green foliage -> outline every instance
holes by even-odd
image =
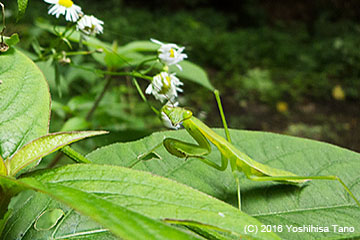
[[[105,76],[107,71],[103,71],[102,67],[115,73],[123,73],[139,64],[144,67],[134,71],[138,74],[147,71],[150,76],[155,74],[163,68],[162,64],[154,62],[159,45],[148,41],[136,41],[120,46],[115,42],[111,44],[92,37],[80,42],[81,36],[77,31],[66,36],[74,47],[86,46],[92,54],[88,56],[80,56],[72,57],[72,69],[57,63],[65,56],[61,53],[47,60],[44,55],[44,50],[37,53],[42,61],[37,63],[43,71],[49,82],[53,97],[53,104],[52,108],[56,120],[52,122],[51,131],[95,129],[101,127],[121,134],[126,131],[137,131],[136,135],[143,136],[149,133],[149,127],[159,127],[160,121],[153,117],[149,111],[148,105],[142,102],[135,89],[130,87],[130,76],[114,76],[112,80]],[[176,72],[179,78],[197,83],[211,90],[215,89],[211,84],[205,71],[195,64],[188,61],[181,62],[184,71],[171,67],[171,71]],[[44,21],[37,21],[37,26],[50,33],[62,38],[66,32],[66,28],[60,27],[54,28]],[[94,105],[94,99],[100,96],[100,92],[107,87],[106,92],[91,117],[89,113]],[[127,136],[123,134],[123,140],[133,140],[134,133]],[[149,79],[140,84],[143,89],[147,87]],[[152,59],[152,61],[141,63],[148,59]],[[96,147],[93,145],[86,148]],[[87,87],[83,88],[84,83]],[[59,51],[54,49],[51,51]]]
[[[36,139],[25,145],[21,141],[16,148],[7,150],[11,153],[4,152],[0,155],[8,154],[5,160],[1,157],[0,186],[1,191],[0,212],[2,219],[0,223],[0,229],[4,239],[23,238],[24,231],[17,232],[12,230],[9,232],[6,226],[11,218],[12,210],[6,211],[11,197],[26,189],[32,189],[46,194],[70,206],[93,219],[109,229],[117,236],[128,239],[136,239],[139,234],[147,239],[168,239],[168,237],[175,239],[195,239],[195,237],[168,225],[123,208],[100,198],[76,189],[53,183],[41,182],[29,177],[18,180],[8,176],[14,176],[25,167],[39,159],[75,141],[88,137],[105,133],[103,132],[78,132],[49,134]],[[13,132],[15,136],[22,135],[18,137],[23,141],[31,133],[40,128],[47,131],[49,112],[48,108],[50,99],[43,76],[37,67],[26,57],[13,48],[6,52],[0,58],[6,63],[1,65],[3,69],[2,77],[6,80],[6,84],[1,84],[1,91],[6,98],[2,101],[4,112],[10,107],[12,111],[8,113],[11,118],[14,113],[25,122],[35,112],[30,106],[24,111],[26,97],[36,96],[43,86],[46,90],[44,96],[38,99],[37,105],[38,109],[43,105],[48,107],[45,112],[37,114],[45,118],[45,124],[37,123],[32,123],[25,132],[20,128],[15,128]],[[37,232],[53,228],[62,216],[58,214],[48,223],[41,218],[48,219],[45,212],[43,212],[32,221]],[[10,129],[5,129],[3,124],[3,130],[8,142],[15,141],[5,132]],[[92,171],[98,171],[98,165],[83,165],[93,167]],[[17,89],[13,94],[9,89],[10,85]],[[143,226],[143,231],[138,230],[138,226]],[[37,83],[36,89],[32,86],[33,82]],[[111,175],[101,173],[99,177]],[[113,171],[113,166],[107,168]],[[17,98],[23,96],[22,100]],[[25,118],[22,112],[26,113]],[[119,223],[119,219],[124,220]]]
[[[17,33],[3,39],[11,48],[0,56],[0,238],[5,239],[173,239],[320,239],[358,238],[360,211],[341,185],[332,181],[313,181],[301,187],[284,185],[270,182],[251,182],[241,177],[242,212],[233,206],[237,203],[236,186],[231,169],[220,172],[193,158],[183,160],[169,154],[160,143],[167,137],[193,142],[192,138],[184,131],[163,131],[134,142],[118,143],[95,149],[99,146],[138,138],[157,130],[161,122],[150,110],[148,103],[141,101],[134,86],[134,78],[141,79],[140,90],[147,87],[153,76],[165,67],[156,60],[158,45],[146,40],[152,38],[185,46],[190,60],[207,67],[216,86],[233,94],[233,104],[248,100],[274,106],[280,101],[296,104],[306,99],[329,100],[334,86],[345,92],[346,99],[359,99],[360,53],[354,50],[359,46],[358,25],[351,23],[330,24],[326,16],[317,20],[310,31],[303,23],[293,23],[297,31],[275,23],[271,27],[262,23],[265,19],[248,0],[241,4],[249,11],[245,17],[256,16],[256,24],[236,28],[236,17],[208,9],[185,11],[144,10],[129,8],[115,8],[120,2],[103,2],[114,9],[105,20],[106,31],[102,39],[81,36],[73,23],[62,27],[54,27],[45,20],[39,20],[20,44],[27,49],[31,46],[36,55],[26,52],[37,63],[35,64],[13,46],[20,41]],[[358,177],[360,154],[320,142],[266,133],[231,130],[231,137],[235,146],[259,162],[303,176],[335,175],[341,177],[359,199]],[[169,68],[180,78],[208,90],[215,90],[205,70],[190,61],[182,61],[183,72],[173,66]],[[74,147],[85,152],[96,149],[85,157],[67,145],[84,138],[106,133],[103,131],[49,133],[50,91],[53,97],[51,131],[67,131],[93,129],[110,129],[111,134]],[[288,133],[308,135],[330,135],[330,128],[298,124],[288,127]],[[61,160],[58,168],[40,170],[57,162],[48,157],[42,160],[43,165],[30,172],[39,160],[60,149],[72,160],[86,164],[69,164]],[[298,234],[288,230],[288,226],[300,227],[319,224],[332,230],[328,233],[312,231]],[[193,96],[179,99],[182,104],[191,98],[198,99],[202,109],[210,110],[203,90],[195,90]],[[354,227],[354,232],[338,233],[331,229],[333,225]],[[220,153],[213,147],[208,160],[220,163]],[[18,0],[19,18],[26,12],[27,0]],[[258,231],[264,226],[283,226],[269,232]],[[259,228],[257,233],[245,231],[249,224]],[[202,0],[183,3],[189,6],[207,3]],[[114,34],[121,36],[120,40],[114,40]],[[224,129],[216,129],[220,135]]]
[[[9,47],[14,46],[20,41],[19,37],[17,33],[12,34],[10,37],[4,37],[4,40],[5,42]]]
[[[259,239],[277,239],[276,234],[246,234],[241,226],[248,224],[261,225],[259,222],[240,211],[220,201],[192,189],[184,185],[147,173],[114,166],[88,164],[90,165],[70,165],[66,167],[60,168],[55,171],[47,171],[31,176],[47,186],[55,186],[64,188],[71,187],[76,193],[81,192],[85,197],[85,192],[90,193],[95,193],[98,199],[104,199],[115,206],[120,208],[125,207],[130,211],[134,211],[154,219],[169,220],[181,220],[185,223],[194,224],[201,228],[217,230],[236,236],[246,235],[250,238],[255,236]],[[39,210],[35,208],[33,213],[28,207],[22,206],[21,209],[17,207],[12,218],[9,219],[8,226],[21,227],[26,239],[27,239],[27,231],[34,232],[33,230],[28,230],[28,225],[24,222],[32,222],[30,219],[39,214]],[[65,222],[57,226],[63,232],[71,232],[73,227]],[[22,222],[16,222],[16,216],[21,215],[21,212],[29,214],[27,219],[23,219]],[[72,202],[71,206],[79,210],[82,201],[77,200]],[[145,236],[141,229],[147,227],[139,225],[137,231],[138,236]],[[67,211],[67,217],[72,219],[78,214],[72,211]],[[42,212],[53,207],[51,204],[40,210]],[[94,204],[94,207],[106,206],[108,204]],[[60,237],[53,229],[46,234],[55,234]],[[125,223],[127,220],[123,216],[119,216]],[[28,183],[29,178],[22,180],[22,182]],[[93,213],[89,216],[94,219],[96,215]],[[29,235],[36,238],[35,232]],[[55,197],[63,202],[63,200],[57,196]],[[75,235],[79,229],[72,233]],[[104,190],[104,184],[108,187]],[[37,193],[36,198],[40,198]],[[7,227],[4,232],[8,232]],[[59,185],[53,182],[59,182]],[[79,211],[84,213],[84,210]]]
[[[95,196],[76,189],[63,186],[58,184],[50,183],[41,183],[32,178],[27,178],[16,181],[4,178],[0,176],[0,181],[12,181],[16,184],[23,187],[40,191],[60,201],[65,203],[80,212],[91,217],[93,219],[109,229],[118,237],[129,239],[138,239],[139,234],[147,239],[168,239],[168,236],[173,239],[199,239],[194,237],[172,227],[121,207]],[[25,232],[10,232],[4,229],[5,236],[2,238],[13,239],[16,237],[23,237]],[[142,230],[137,227],[142,225]],[[120,223],[119,219],[124,219]]]
[[[24,16],[22,15],[24,15],[28,4],[28,0],[17,0],[18,4],[18,14],[17,18],[18,20]]]
[[[50,98],[48,86],[42,73],[34,63],[18,50],[14,48],[10,48],[7,52],[0,55],[0,79],[3,81],[0,87],[0,155],[5,159],[11,156],[19,149],[27,143],[47,133],[50,114]]]

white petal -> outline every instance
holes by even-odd
[[[152,92],[152,88],[153,90],[152,85],[153,84],[150,84],[145,91],[146,94],[151,94]]]
[[[183,70],[181,66],[178,64],[176,64],[176,68],[177,66],[179,70],[182,71]]]
[[[149,40],[157,44],[162,45],[163,45],[163,43],[155,39],[152,38]]]
[[[58,0],[43,0],[47,3],[52,4],[57,4],[58,2]]]

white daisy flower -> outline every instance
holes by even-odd
[[[76,22],[78,19],[80,14],[82,14],[81,7],[77,5],[74,4],[73,1],[69,0],[43,0],[47,3],[52,4],[51,8],[49,9],[48,14],[57,16],[56,17],[57,19],[61,15],[65,15],[65,17],[67,21]]]
[[[175,65],[181,70],[182,70],[181,66],[178,63],[188,57],[187,56],[187,55],[181,52],[186,48],[184,47],[180,47],[175,44],[169,43],[171,44],[165,44],[159,41],[154,39],[149,39],[153,42],[157,44],[162,45],[161,46],[158,51],[159,53],[159,59],[165,64],[169,66],[171,65]]]
[[[153,94],[154,97],[162,102],[165,100],[173,101],[178,95],[177,92],[182,92],[182,89],[178,87],[184,84],[175,76],[175,73],[170,75],[166,72],[161,72],[161,73],[154,76],[152,81],[151,83],[147,88],[145,92],[147,94]]]
[[[103,26],[104,22],[100,20],[93,16],[85,15],[78,21],[77,26],[77,30],[81,30],[83,32],[88,35],[94,35],[98,34],[103,33]]]

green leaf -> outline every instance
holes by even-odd
[[[23,186],[19,186],[19,185],[8,180],[5,175],[0,175],[0,219],[4,220],[0,222],[0,229],[2,224],[6,224],[7,219],[8,210],[8,206],[12,197],[24,190]]]
[[[24,191],[16,197],[17,199],[11,203],[14,212],[9,220],[3,235],[2,234],[2,239],[19,239],[23,240],[44,239],[79,239],[81,236],[84,239],[99,240],[110,239],[114,240],[119,239],[106,229],[98,224],[89,217],[82,215],[63,204],[55,200],[53,200],[46,195],[38,192],[28,191]],[[53,209],[56,208],[60,208],[65,212],[65,216],[58,222],[56,226],[48,230],[38,231],[33,227],[37,217],[39,216],[48,209]]]
[[[187,79],[199,84],[207,88],[212,91],[215,90],[215,89],[210,82],[206,72],[200,67],[192,62],[186,60],[181,62],[178,64],[182,67],[182,71],[180,70],[175,66],[174,65],[170,67],[170,72],[175,72],[177,77]]]
[[[270,225],[282,226],[283,231],[278,233],[283,239],[298,239],[341,238],[360,237],[360,210],[352,199],[338,182],[325,180],[313,180],[301,188],[272,182],[251,182],[244,177],[241,181],[242,210],[258,219],[265,224]],[[257,161],[278,168],[290,171],[303,176],[326,175],[337,175],[347,184],[358,199],[360,199],[360,183],[359,179],[360,165],[360,154],[325,143],[299,138],[261,132],[230,130],[231,135],[234,145]],[[154,151],[161,159],[156,158],[136,164],[135,168],[173,179],[193,187],[224,201],[236,205],[236,185],[230,169],[221,172],[211,168],[197,159],[190,158],[186,160],[172,156],[162,146]],[[98,149],[86,157],[96,163],[130,166],[137,162],[138,156],[152,152],[154,147],[163,140],[165,136],[195,143],[186,131],[181,130],[157,133],[138,141],[127,143],[119,143]],[[329,227],[330,232],[311,231],[299,233],[289,232],[286,227],[291,225],[299,227],[306,226],[314,226]],[[354,227],[355,232],[335,233],[331,225],[347,226]],[[214,148],[208,159],[220,163],[220,153]],[[218,133],[224,136],[223,129],[217,129]]]
[[[133,41],[123,46],[118,48],[118,50],[120,53],[131,52],[155,52],[159,49],[159,45],[154,43],[150,41]]]
[[[50,97],[47,83],[43,75],[36,65],[28,58],[23,54],[14,48],[11,48],[5,53],[0,54],[0,79],[2,83],[0,85],[0,155],[5,159],[9,157],[24,145],[34,139],[47,134],[50,114]]]
[[[141,171],[109,165],[83,164],[75,164],[66,166],[52,170],[38,172],[31,176],[43,183],[55,183],[94,194],[115,204],[140,213],[152,218],[161,220],[166,219],[188,221],[211,226],[222,229],[228,233],[238,237],[246,235],[248,238],[269,239],[277,239],[276,235],[271,233],[246,233],[244,230],[245,225],[252,224],[260,227],[261,223],[246,214],[231,206],[179,183]]]
[[[12,210],[10,210],[6,212],[2,219],[0,217],[0,236],[2,236],[2,234],[6,225],[8,221],[10,216],[11,216],[12,212]]]
[[[19,34],[15,33],[13,34],[9,37],[4,37],[4,40],[5,42],[9,47],[14,46],[18,43],[19,43],[20,40],[18,35]]]
[[[10,176],[15,176],[19,171],[25,167],[41,158],[46,156],[51,153],[56,151],[65,146],[88,137],[96,136],[99,135],[108,133],[103,131],[86,131],[84,132],[62,132],[49,134],[45,136],[39,138],[29,143],[22,148],[14,154],[12,158],[8,159],[6,162],[7,168]]]
[[[61,131],[71,131],[80,130],[84,130],[88,128],[89,128],[90,124],[85,118],[81,117],[74,117],[72,118],[71,118],[66,121],[61,129]]]
[[[47,195],[43,194],[36,194],[35,192],[28,190],[22,192],[17,196],[13,198],[9,206],[11,213],[3,232],[1,236],[0,234],[1,239],[22,239],[26,232],[33,228],[34,223],[35,223],[37,218],[44,212],[47,207],[53,207],[53,205],[49,205],[51,199]],[[54,206],[55,208],[58,206]]]
[[[12,200],[9,207],[12,208],[12,213],[9,219],[4,232],[0,237],[2,239],[19,239],[23,240],[44,239],[79,239],[81,236],[83,239],[100,240],[115,240],[119,239],[106,229],[98,224],[90,218],[80,214],[64,204],[52,199],[48,196],[42,193],[29,190],[22,192]],[[48,230],[38,231],[33,227],[37,217],[49,209],[60,209],[64,211],[65,215],[57,224],[56,226]]]
[[[18,13],[17,20],[18,20],[23,17],[23,16],[25,13],[27,7],[28,1],[29,0],[17,0],[18,4]]]
[[[53,183],[41,183],[32,178],[25,178],[20,181],[0,176],[2,181],[9,181],[21,186],[23,186],[38,191],[40,191],[70,206],[81,213],[87,215],[102,225],[110,230],[119,237],[126,239],[139,239],[139,235],[143,239],[164,239],[199,239],[168,225],[139,214],[100,198],[94,195],[72,188]],[[5,229],[5,234],[9,233],[9,229]],[[19,236],[23,236],[22,232]]]

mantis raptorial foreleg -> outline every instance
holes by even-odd
[[[216,169],[221,171],[225,171],[228,165],[229,160],[227,158],[222,152],[221,155],[221,166],[205,158],[204,156],[210,154],[211,150],[210,144],[205,136],[200,130],[195,127],[194,128],[189,125],[186,126],[184,125],[185,128],[198,144],[198,145],[187,143],[176,139],[168,138],[163,141],[163,143],[168,152],[178,157],[187,158],[191,157],[196,158],[200,160],[206,164]],[[224,128],[225,134],[228,142],[232,143],[231,142],[230,134],[227,125],[218,90],[215,90],[214,93],[218,106]],[[240,183],[240,180],[237,175],[233,173],[236,180],[237,188],[237,192],[239,210],[241,208]]]

